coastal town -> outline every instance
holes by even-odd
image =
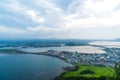
[[[30,52],[32,51],[27,52],[23,50],[18,48],[12,49],[0,49],[0,53],[9,53],[24,54],[30,54],[45,55],[55,57],[56,57],[65,61],[69,63],[74,64],[80,63],[84,65],[89,65],[89,64],[97,66],[104,66],[111,67],[115,67],[115,63],[119,62],[120,60],[120,48],[109,48],[101,46],[92,46],[94,47],[98,47],[102,49],[105,53],[96,53],[98,52],[94,53],[96,52],[92,53],[87,53],[76,51],[72,52],[68,51],[59,51],[50,49],[42,52]]]
[[[84,65],[88,65],[89,64],[99,66],[101,66],[114,67],[116,62],[118,62],[120,59],[120,49],[118,48],[105,48],[104,50],[107,52],[103,54],[96,54],[98,53],[91,54],[76,52],[78,51],[74,52],[60,51],[49,50],[45,52],[33,53],[31,54],[37,54],[51,56],[56,57],[62,59],[67,62],[71,63],[72,64],[80,63]]]

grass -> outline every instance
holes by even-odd
[[[115,73],[115,72],[114,68],[105,67],[101,67],[90,65],[83,65],[77,64],[78,68],[76,71],[71,71],[61,74],[58,78],[57,76],[56,80],[61,80],[59,79],[63,80],[71,77],[78,78],[82,77],[85,78],[96,78],[96,79],[104,76],[105,77],[114,77]],[[72,80],[71,78],[70,80]]]
[[[80,65],[81,64],[78,65],[79,67],[77,71],[73,71],[67,72],[68,73],[64,74],[64,77],[69,77],[73,76],[74,77],[94,77],[107,76],[111,77],[115,74],[115,70],[113,68],[105,67],[98,67],[90,65],[86,65],[88,66]],[[83,71],[86,71],[84,70],[89,70],[93,72],[95,73],[93,74],[79,74]]]

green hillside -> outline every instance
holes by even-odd
[[[61,74],[58,78],[57,76],[56,80],[112,80],[110,79],[115,80],[113,78],[115,75],[115,70],[113,68],[105,67],[100,67],[89,65],[85,66],[87,65],[83,66],[85,65],[80,65],[79,63],[78,68],[76,71],[71,71]]]

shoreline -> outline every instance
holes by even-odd
[[[7,51],[1,52],[0,53],[6,53],[10,54],[8,53],[15,54],[29,54],[42,55],[54,57],[58,58],[65,61],[65,62],[69,63],[73,65],[76,65],[76,63],[80,63],[84,65],[93,64],[91,65],[101,66],[114,67],[114,63],[116,62],[113,62],[111,57],[113,57],[114,60],[114,57],[117,61],[119,59],[115,57],[117,56],[113,56],[115,55],[111,53],[114,51],[111,52],[111,48],[110,50],[106,48],[104,50],[108,53],[104,54],[98,54],[96,53],[92,54],[80,53],[76,51],[76,52],[61,51],[47,50],[49,51],[41,52],[26,52],[22,50],[18,49],[9,49],[11,50],[7,49],[5,50]],[[119,56],[119,54],[114,54],[117,55]]]
[[[72,63],[67,61],[66,59],[58,56],[48,54],[40,53],[27,53],[27,54],[40,55],[48,56],[57,58],[62,60],[75,66],[76,65]],[[26,54],[26,53],[25,52],[25,54]]]

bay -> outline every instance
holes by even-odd
[[[64,61],[54,57],[47,56],[41,55],[25,54],[0,54],[0,80],[51,80],[55,77],[62,73],[64,70],[63,71],[62,67],[71,66],[72,66],[71,64],[64,62]]]

